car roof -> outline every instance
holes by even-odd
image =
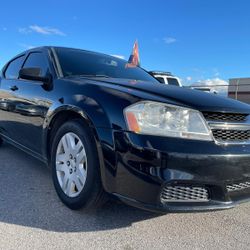
[[[126,60],[106,54],[98,52],[86,50],[78,48],[74,48],[58,46],[38,46],[40,47],[35,47],[24,51],[18,54],[13,57],[3,66],[3,71],[9,63],[17,58],[22,56],[26,56],[28,53],[41,51],[45,50],[58,49],[73,50],[77,50],[92,54],[103,56],[111,57],[117,60],[119,60],[126,61]]]
[[[17,57],[23,54],[32,52],[37,51],[41,51],[47,49],[58,49],[73,50],[77,51],[77,50],[88,53],[93,54],[105,56],[112,57],[116,59],[126,61],[126,60],[103,53],[93,51],[77,48],[66,47],[60,46],[40,46],[42,47],[38,47],[32,48],[23,52],[24,53],[21,53],[17,56],[15,57]]]

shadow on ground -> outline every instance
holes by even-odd
[[[54,190],[50,171],[45,166],[35,159],[16,149],[11,146],[4,144],[0,149],[0,222],[18,225],[52,231],[62,232],[97,231],[128,227],[136,222],[153,218],[160,215],[133,208],[116,201],[109,201],[102,209],[85,213],[82,211],[72,211],[64,206],[59,200]]]

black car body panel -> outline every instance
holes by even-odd
[[[212,141],[202,141],[136,134],[128,131],[123,112],[126,107],[141,101],[148,100],[186,107],[196,110],[228,114],[250,114],[250,106],[237,101],[224,98],[193,90],[137,80],[98,77],[72,76],[63,77],[54,47],[43,47],[28,51],[18,56],[24,56],[24,62],[29,54],[36,52],[42,53],[46,58],[53,81],[51,88],[46,89],[41,82],[17,79],[10,80],[5,78],[4,72],[8,64],[2,70],[0,90],[0,133],[6,140],[45,162],[49,164],[50,158],[50,141],[52,126],[65,114],[69,116],[75,114],[87,121],[95,136],[100,160],[102,181],[104,187],[106,191],[115,195],[126,202],[145,209],[161,211],[195,211],[228,208],[232,207],[242,201],[248,200],[250,196],[249,187],[235,192],[228,192],[227,185],[246,183],[250,182],[250,144],[223,145]],[[205,202],[169,202],[162,204],[161,199],[162,190],[166,186],[175,186],[204,187],[209,192],[209,200]]]
[[[149,82],[132,81],[119,79],[106,79],[105,82],[109,82],[113,85],[114,84],[127,88],[141,91],[144,93],[155,95],[157,97],[161,97],[165,99],[165,102],[172,102],[183,106],[187,106],[202,111],[206,111],[206,110],[210,111],[223,112],[238,112],[242,113],[244,110],[248,115],[249,111],[249,105],[230,99],[218,96],[215,99],[213,95],[207,95],[207,93],[202,93],[199,91],[194,91],[188,88],[179,88],[175,86],[167,85],[167,86],[160,84],[152,84]]]

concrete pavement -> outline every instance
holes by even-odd
[[[108,203],[100,210],[87,213],[80,211],[71,211],[60,202],[54,190],[49,170],[41,163],[9,145],[4,144],[0,149],[0,249],[120,249],[158,249],[245,249],[250,249],[250,204],[244,204],[234,209],[223,211],[187,214],[173,214],[159,215],[133,208],[118,202],[112,201]]]

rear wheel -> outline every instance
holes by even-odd
[[[52,145],[52,158],[51,156],[53,181],[57,194],[65,205],[72,209],[89,208],[100,206],[104,200],[104,191],[101,184],[99,160],[95,140],[89,127],[80,120],[73,120],[66,123],[59,128],[54,137]]]

